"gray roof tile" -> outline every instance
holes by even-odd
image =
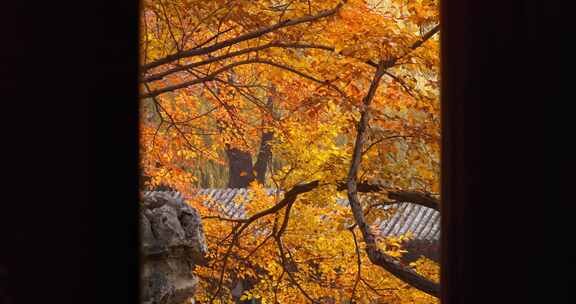
[[[389,210],[393,208],[398,209],[392,215],[386,218],[376,219],[375,224],[380,227],[380,234],[384,236],[399,236],[409,232],[412,234],[414,239],[437,241],[440,236],[440,219],[439,212],[433,209],[411,203],[401,202],[379,207],[385,210]],[[250,191],[246,189],[237,189],[229,188],[213,189],[199,189],[195,195],[205,195],[209,198],[203,203],[208,207],[222,213],[222,215],[233,218],[246,218],[246,212],[245,205],[249,203],[250,195]],[[348,200],[340,198],[336,198],[338,204],[344,206],[348,205]],[[270,188],[265,190],[268,195],[275,195],[275,190]],[[368,196],[361,196],[361,201],[369,200]]]
[[[406,233],[411,232],[413,241],[425,241],[435,243],[439,243],[440,233],[440,213],[434,209],[411,203],[405,202],[401,202],[379,207],[379,208],[392,211],[391,216],[377,219],[374,223],[379,229],[380,235],[397,237]],[[243,218],[247,217],[245,205],[250,203],[250,190],[225,188],[219,189],[211,188],[209,189],[197,189],[196,195],[205,195],[208,199],[202,203],[206,206],[214,210],[229,218]],[[348,206],[348,199],[336,198],[336,203],[342,206]],[[184,199],[180,193],[173,191],[161,191],[167,192],[176,199]],[[277,192],[273,189],[266,189],[267,195],[273,195]],[[363,203],[370,198],[366,195],[361,195],[360,199]],[[144,192],[143,195],[148,197],[152,192]]]
[[[440,236],[440,217],[437,211],[423,206],[410,203],[401,202],[381,207],[386,210],[393,208],[397,209],[390,217],[378,219],[374,223],[379,226],[381,235],[397,237],[411,231],[414,239],[437,241]],[[229,188],[219,189],[199,189],[195,195],[205,195],[209,198],[203,202],[207,207],[215,210],[225,216],[233,218],[246,218],[246,212],[245,205],[249,203],[250,191],[245,189],[233,189]],[[166,191],[173,197],[179,200],[183,199],[182,194],[174,191]],[[341,205],[349,205],[346,199],[337,198],[337,203]],[[274,189],[267,189],[267,195],[274,195]],[[155,192],[144,192],[144,196],[152,195]],[[368,199],[363,196],[362,201]]]

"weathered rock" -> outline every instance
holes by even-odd
[[[154,191],[143,193],[140,216],[142,255],[142,303],[151,304],[180,304],[193,296],[198,283],[198,279],[193,272],[196,265],[202,265],[206,263],[207,246],[205,240],[203,229],[198,211],[185,203],[181,194],[173,191]]]

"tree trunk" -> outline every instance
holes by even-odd
[[[256,179],[260,184],[264,184],[266,179],[266,173],[269,165],[272,159],[272,153],[270,143],[273,139],[273,132],[267,131],[265,129],[270,123],[268,116],[264,115],[262,122],[263,132],[261,138],[260,147],[258,157],[254,167]],[[272,96],[269,96],[267,102],[266,106],[272,117],[274,117],[274,107],[273,100]],[[275,91],[275,88],[272,90]]]
[[[236,148],[227,148],[226,153],[228,157],[229,165],[229,177],[228,188],[247,188],[250,182],[252,182],[255,178],[253,171],[252,158],[249,152],[242,151]]]
[[[273,132],[265,132],[262,134],[260,148],[257,160],[254,166],[254,171],[256,175],[255,177],[259,184],[265,184],[266,173],[270,162],[272,157],[271,147],[270,147],[269,143],[273,138]]]
[[[251,182],[255,180],[260,184],[265,184],[268,166],[272,158],[272,153],[270,143],[273,139],[273,132],[263,131],[261,137],[259,151],[256,162],[252,165],[252,158],[249,152],[242,151],[236,148],[227,148],[226,151],[229,161],[229,177],[228,188],[246,188]],[[269,111],[273,112],[273,100],[270,96],[266,105]],[[262,122],[263,129],[269,123],[265,117]]]

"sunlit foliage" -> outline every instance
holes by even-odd
[[[201,210],[212,260],[208,266],[196,268],[202,283],[195,299],[201,303],[233,303],[232,290],[240,277],[253,285],[241,298],[258,298],[264,303],[350,303],[351,299],[356,303],[437,303],[437,299],[412,287],[371,262],[364,250],[364,244],[349,207],[336,204],[336,197],[346,198],[345,192],[336,190],[348,177],[360,114],[377,65],[383,62],[388,65],[368,111],[370,119],[364,144],[358,180],[378,184],[390,190],[416,191],[434,196],[439,194],[439,149],[440,145],[438,1],[414,0],[324,0],[249,0],[144,0],[141,22],[141,149],[143,173],[150,178],[148,185],[168,184],[190,197],[189,203]],[[294,202],[249,223],[230,220],[200,204],[203,198],[194,196],[194,188],[225,187],[228,176],[225,149],[233,147],[257,156],[264,132],[273,132],[272,155],[264,186],[253,181],[248,216],[253,216],[278,204],[287,197],[264,195],[264,187],[280,189],[286,193],[298,185],[319,181],[317,186],[297,196]],[[437,283],[439,266],[428,260],[420,260],[408,266]],[[391,257],[403,255],[402,239],[381,238],[378,246]],[[367,219],[369,223],[387,214],[375,210]],[[388,200],[385,192],[374,194],[377,200]]]

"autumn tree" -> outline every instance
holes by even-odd
[[[208,303],[232,301],[233,280],[244,277],[253,286],[243,297],[255,297],[271,303],[292,303],[337,301],[360,302],[406,302],[435,303],[439,293],[438,266],[425,259],[408,266],[397,260],[403,254],[402,239],[380,237],[371,226],[376,219],[386,215],[370,202],[406,201],[438,209],[439,176],[438,25],[438,1],[400,0],[377,1],[345,0],[244,1],[145,0],[141,21],[141,145],[142,167],[150,185],[168,184],[186,194],[203,215],[212,255],[210,266],[198,269],[204,287],[197,300]],[[253,195],[246,218],[226,218],[200,203],[202,198],[193,195],[194,188],[207,185],[242,187],[250,185]],[[274,195],[266,195],[264,186],[282,190]],[[336,204],[336,197],[348,198],[349,206]],[[205,174],[212,174],[214,179],[203,181]],[[358,193],[373,199],[360,200]]]

